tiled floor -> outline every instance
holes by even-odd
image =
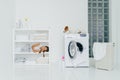
[[[46,66],[47,65],[42,66],[44,65],[40,66],[36,65],[28,65],[16,66],[15,71],[14,80],[120,80],[120,66],[115,66],[113,70],[111,71],[99,70],[94,68],[94,64],[91,64],[89,68],[65,68],[64,66],[64,62],[60,61],[55,61],[57,62],[50,63],[49,67],[48,65]]]
[[[51,64],[51,65],[49,69],[50,70],[49,73],[50,73],[49,75],[49,79],[52,80],[120,80],[120,69],[117,65],[112,71],[99,70],[94,68],[94,66],[90,66],[89,68],[64,68],[64,66],[62,62],[58,62]]]

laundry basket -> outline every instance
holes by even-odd
[[[114,57],[114,48],[113,43],[94,43],[93,50],[94,57],[95,61],[95,67],[98,69],[111,70],[113,69]],[[99,49],[96,49],[97,48]]]

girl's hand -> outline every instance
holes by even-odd
[[[45,57],[45,54],[43,52],[43,57]]]

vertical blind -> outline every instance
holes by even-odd
[[[93,49],[93,43],[96,42],[109,42],[109,0],[88,0],[88,22],[89,36],[89,53],[90,57],[94,57],[93,54],[92,47]]]

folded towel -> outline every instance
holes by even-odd
[[[99,60],[103,58],[106,54],[106,49],[107,43],[103,43],[95,42],[93,46],[93,50],[94,58],[95,60]]]

